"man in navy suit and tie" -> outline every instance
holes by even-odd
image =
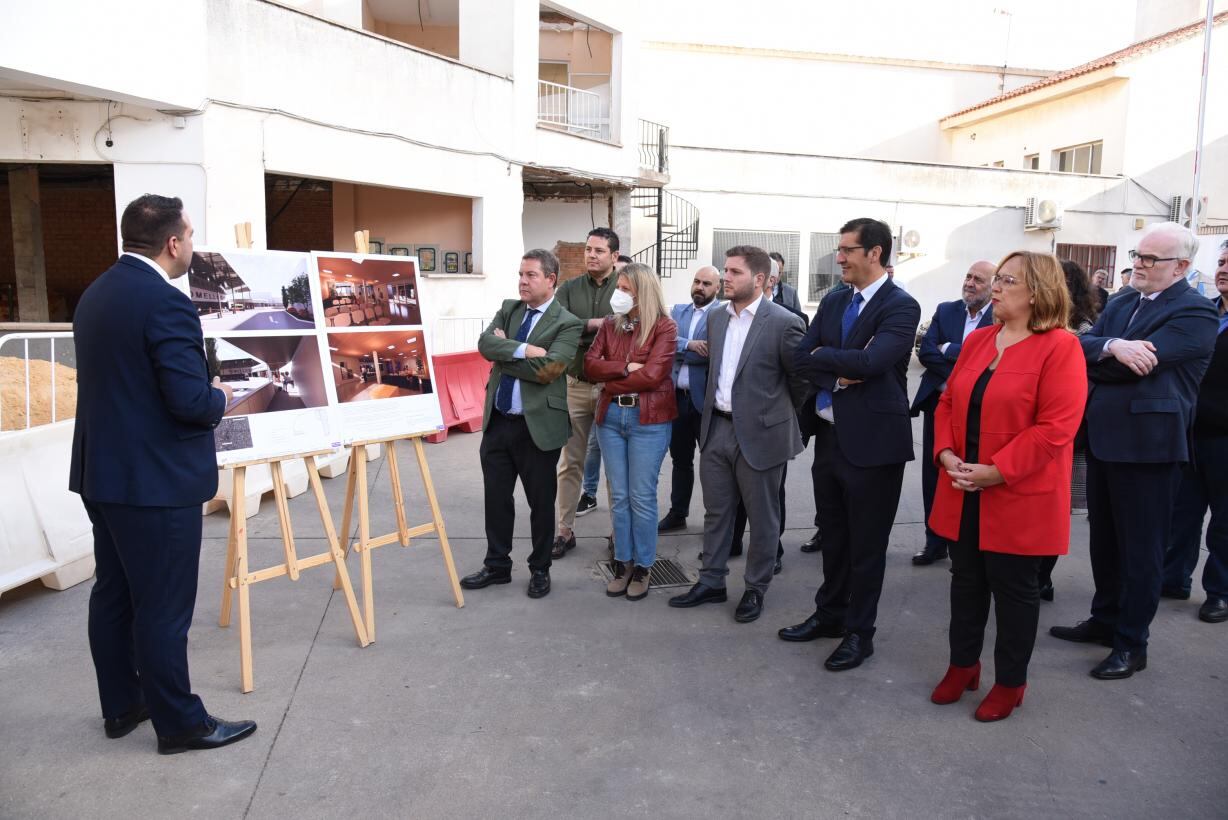
[[[694,485],[694,454],[699,438],[708,372],[707,318],[709,310],[720,302],[715,298],[721,281],[719,271],[711,265],[697,269],[692,283],[691,302],[673,306],[671,316],[678,328],[676,354],[673,367],[673,380],[676,391],[678,415],[673,422],[670,445],[672,465],[672,479],[670,509],[659,523],[658,532],[667,532],[685,529]]]
[[[1180,468],[1191,458],[1191,435],[1200,383],[1213,352],[1218,326],[1215,306],[1188,286],[1185,279],[1198,248],[1198,238],[1189,230],[1172,222],[1154,226],[1131,252],[1133,292],[1111,299],[1093,328],[1080,338],[1088,363],[1090,391],[1086,414],[1097,422],[1088,426],[1088,487],[1089,549],[1095,586],[1090,619],[1071,627],[1054,626],[1049,633],[1064,640],[1103,643],[1113,650],[1090,674],[1099,679],[1122,679],[1146,668],[1149,625],[1157,610],[1162,584],[1162,571]]]
[[[251,735],[257,727],[253,721],[230,722],[210,716],[189,686],[187,640],[196,598],[202,525],[200,505],[215,496],[217,476],[213,430],[226,412],[232,391],[216,379],[210,385],[199,317],[189,297],[169,283],[187,272],[193,255],[193,229],[180,199],[147,194],[127,205],[120,224],[124,255],[85,291],[75,311],[73,331],[78,361],[78,394],[69,487],[81,496],[93,526],[97,573],[89,604],[89,636],[107,737],[120,738],[151,718],[162,754],[220,747]]]
[[[881,594],[887,547],[900,495],[905,463],[914,458],[905,375],[921,314],[918,302],[888,279],[882,263],[891,258],[892,236],[889,225],[862,217],[842,226],[835,258],[849,287],[831,291],[820,303],[819,310],[795,353],[795,367],[818,389],[804,402],[801,419],[803,431],[815,436],[815,455],[812,472],[816,508],[823,537],[823,583],[816,595],[816,612],[804,622],[778,631],[783,640],[807,641],[822,637],[844,637],[824,665],[830,671],[852,670],[872,655],[878,601]]]
[[[912,417],[923,413],[922,484],[925,519],[928,523],[939,472],[932,458],[934,434],[934,412],[967,335],[974,330],[992,323],[992,307],[990,303],[990,281],[997,267],[989,261],[981,260],[972,264],[964,278],[961,300],[940,303],[923,338],[918,351],[918,358],[925,367],[911,410]],[[931,531],[927,522],[925,546],[911,558],[914,565],[928,565],[947,557],[948,545],[944,539]]]

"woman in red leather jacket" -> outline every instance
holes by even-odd
[[[677,412],[674,386],[671,376],[676,344],[676,325],[667,312],[659,279],[648,265],[632,263],[619,274],[611,305],[615,314],[604,321],[585,359],[586,378],[603,385],[595,415],[599,443],[611,490],[615,551],[612,580],[606,594],[636,600],[646,597],[656,553],[658,506],[657,482]]]

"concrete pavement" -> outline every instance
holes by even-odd
[[[454,608],[435,540],[382,548],[374,554],[378,641],[360,650],[326,568],[260,584],[252,590],[256,690],[239,694],[237,633],[216,627],[227,521],[224,513],[206,518],[200,591],[191,641],[192,684],[215,715],[258,720],[256,736],[228,749],[160,758],[149,723],[118,742],[103,736],[85,630],[89,583],[58,593],[31,584],[0,598],[0,817],[12,817],[495,817],[1219,817],[1227,800],[1228,626],[1197,621],[1200,592],[1190,602],[1163,601],[1153,627],[1149,668],[1126,682],[1098,682],[1086,673],[1108,650],[1054,641],[1046,628],[1086,618],[1091,589],[1085,518],[1075,518],[1072,554],[1056,565],[1056,602],[1044,605],[1026,702],[1004,723],[978,724],[971,715],[990,682],[955,706],[934,707],[927,696],[947,667],[948,563],[917,569],[908,560],[923,538],[918,465],[910,464],[892,538],[874,657],[857,670],[835,675],[820,666],[836,643],[786,644],[774,632],[809,615],[821,573],[821,557],[796,550],[813,529],[808,450],[790,469],[785,571],[773,581],[761,620],[742,626],[731,617],[742,588],[740,558],[733,561],[729,603],[679,611],[666,608],[672,590],[654,591],[640,603],[606,598],[595,560],[604,557],[607,504],[577,522],[580,547],[553,567],[553,592],[540,602],[525,597],[528,511],[520,502],[513,584],[468,592],[464,609]],[[455,434],[428,452],[460,573],[479,568],[484,552],[478,434]],[[281,547],[270,500],[250,522],[253,566],[278,563]],[[696,497],[687,533],[662,537],[661,553],[694,570],[703,515]],[[301,555],[322,548],[314,506],[307,494],[291,501]],[[375,533],[393,529],[384,459],[372,495]],[[401,462],[413,522],[426,518],[411,452]],[[337,519],[345,484],[324,482]],[[992,668],[992,623],[983,662]],[[659,496],[668,497],[668,458]]]

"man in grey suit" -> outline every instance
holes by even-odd
[[[736,610],[735,620],[745,623],[757,619],[762,612],[763,596],[772,578],[779,532],[779,488],[785,464],[803,449],[795,408],[805,396],[805,382],[793,373],[794,352],[805,331],[804,320],[768,299],[765,290],[772,263],[766,251],[752,246],[738,246],[727,250],[723,294],[729,302],[709,315],[709,372],[700,431],[700,473],[705,505],[703,565],[698,583],[688,592],[669,601],[670,607],[689,607],[726,601],[725,581],[738,495],[747,508],[751,532],[744,577],[746,589]]]

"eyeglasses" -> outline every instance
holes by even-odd
[[[998,274],[996,274],[990,280],[991,286],[1012,287],[1020,283],[1022,281],[1014,276]]]
[[[857,245],[855,246],[839,246],[834,250],[838,254],[849,256],[854,251],[858,249],[864,249],[864,246]]]
[[[1157,262],[1179,261],[1180,257],[1171,257],[1163,258],[1150,255],[1141,255],[1135,250],[1129,251],[1129,257],[1136,267],[1143,269],[1152,269]]]

